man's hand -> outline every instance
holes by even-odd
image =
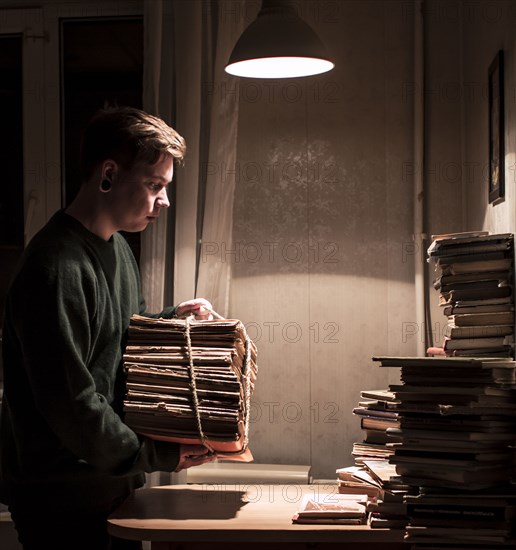
[[[180,303],[176,308],[176,317],[186,317],[191,314],[193,314],[197,320],[212,320],[213,316],[211,312],[212,311],[212,307],[211,303],[207,300],[203,298],[197,298]]]
[[[428,347],[426,351],[427,354],[433,356],[446,356],[446,354],[445,350],[441,347]]]
[[[216,460],[216,455],[208,454],[207,448],[201,445],[180,445],[180,459],[178,465],[174,471],[179,472],[190,467],[199,465]]]

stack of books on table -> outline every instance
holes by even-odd
[[[370,499],[367,505],[368,523],[371,527],[403,528],[406,523],[406,513],[403,497],[409,487],[401,482],[395,471],[395,467],[389,464],[388,459],[394,452],[393,443],[400,440],[398,436],[387,433],[393,428],[399,427],[399,414],[395,409],[398,402],[393,392],[386,389],[360,391],[361,399],[352,412],[360,421],[360,426],[364,436],[362,440],[354,443],[352,453],[354,460],[354,466],[340,468],[336,470],[339,492],[344,494],[367,493]]]
[[[380,389],[376,390],[361,390],[361,399],[353,410],[353,414],[360,418],[360,425],[363,435],[363,439],[354,443],[352,452],[355,464],[360,464],[365,460],[384,459],[394,452],[391,448],[387,447],[386,443],[396,441],[395,436],[387,434],[387,429],[391,427],[398,427],[398,413],[394,408],[397,403],[394,394],[387,389]]]
[[[508,358],[426,357],[372,357],[383,367],[400,367],[400,383],[388,386],[397,401],[395,408],[399,415],[399,427],[387,430],[401,439],[392,445],[394,453],[387,459],[395,468],[400,480],[417,490],[417,497],[411,491],[404,498],[409,519],[405,533],[406,542],[421,544],[489,544],[515,544],[513,511],[516,500],[516,490],[514,465],[516,434],[516,361]],[[498,502],[499,516],[496,521],[482,511],[490,498]],[[459,517],[459,504],[468,501],[466,512]],[[466,516],[475,517],[476,521],[466,521]]]
[[[491,356],[513,357],[514,305],[513,286],[514,250],[512,234],[490,234],[486,232],[471,232],[436,236],[428,249],[428,261],[434,263],[436,275],[433,286],[439,293],[439,303],[447,320],[442,336],[442,348],[432,348],[431,353],[452,356]]]
[[[367,494],[370,499],[375,499],[381,494],[382,490],[381,484],[371,474],[368,468],[363,465],[359,466],[351,466],[340,468],[336,470],[337,475],[338,491],[341,494]]]
[[[247,461],[253,460],[248,445],[250,402],[257,374],[256,347],[246,334],[243,324],[237,320],[191,321],[176,319],[157,319],[134,315],[130,321],[127,345],[123,359],[126,376],[126,393],[124,402],[125,422],[137,432],[153,438],[187,444],[203,444],[222,458]]]
[[[410,487],[403,484],[397,475],[394,467],[386,460],[377,459],[373,460],[364,460],[361,465],[347,467],[336,469],[339,493],[343,494],[366,493],[369,497],[366,505],[367,517],[367,524],[374,528],[402,528],[406,526],[407,522],[406,506],[403,499]]]
[[[410,495],[406,497],[407,512],[411,519],[407,529],[407,541],[418,541],[411,549],[428,548],[427,544],[447,544],[444,548],[493,549],[514,548],[514,524],[516,520],[516,496],[510,488],[499,488],[495,490],[473,491],[455,491],[438,488],[425,488],[417,495]],[[457,546],[450,546],[454,541]]]

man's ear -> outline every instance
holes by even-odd
[[[108,159],[103,162],[102,166],[101,175],[103,180],[106,179],[112,181],[113,177],[118,170],[117,162],[111,159]]]

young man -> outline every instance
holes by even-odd
[[[130,318],[133,313],[146,314],[136,262],[126,241],[118,231],[143,231],[170,204],[166,193],[173,176],[174,162],[182,160],[186,149],[183,138],[162,120],[130,107],[99,111],[84,132],[81,154],[82,185],[75,201],[65,210],[59,211],[29,243],[11,285],[7,300],[3,336],[4,390],[0,429],[0,500],[8,504],[23,548],[92,549],[132,547],[128,541],[110,540],[106,530],[106,518],[119,503],[144,482],[144,472],[177,471],[212,460],[203,446],[186,446],[156,441],[136,434],[123,421],[124,376],[121,362]],[[204,299],[195,299],[151,316],[169,317],[192,313],[198,318],[209,318],[211,305]]]

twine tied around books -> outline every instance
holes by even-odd
[[[209,454],[217,454],[208,442],[208,439],[204,433],[202,426],[199,401],[197,393],[195,365],[194,367],[190,328],[191,320],[196,318],[192,313],[185,318],[185,334],[189,364],[189,369],[190,383],[193,402],[193,406],[196,419],[198,433],[202,444],[208,449]],[[251,370],[250,366],[251,360],[251,341],[245,330],[245,346],[244,363],[242,371],[245,375],[244,393],[245,401],[244,436],[242,449],[234,452],[225,452],[222,454],[241,454],[247,449],[249,437],[251,389]],[[209,311],[215,319],[225,319],[214,311],[210,309]]]

